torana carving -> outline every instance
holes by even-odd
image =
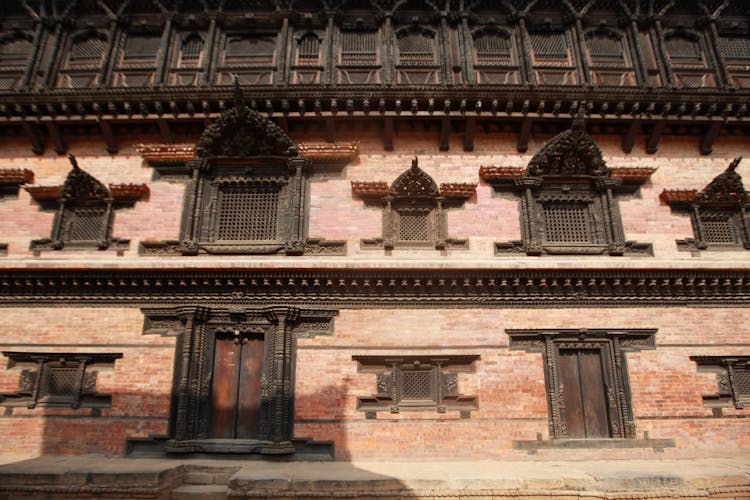
[[[701,202],[714,202],[718,203],[727,202],[732,202],[743,203],[747,202],[747,193],[742,182],[742,177],[735,171],[743,157],[738,157],[733,160],[725,171],[721,174],[717,176],[701,191],[697,195],[697,200]]]

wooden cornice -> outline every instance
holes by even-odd
[[[112,198],[118,201],[136,201],[148,197],[149,193],[149,187],[145,184],[109,184],[109,190]],[[51,186],[28,185],[23,187],[31,196],[35,201],[48,201],[57,200],[62,197],[63,185]]]
[[[691,203],[696,200],[698,191],[695,189],[673,190],[664,189],[660,194],[659,197],[661,201],[667,204],[672,204]]]
[[[34,175],[33,171],[26,169],[0,169],[0,185],[5,184],[27,184],[33,182],[34,179]]]

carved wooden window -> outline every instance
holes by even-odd
[[[66,353],[2,352],[9,360],[9,368],[22,368],[18,391],[14,393],[4,393],[0,395],[0,405],[9,406],[25,406],[29,408],[42,407],[110,407],[112,396],[96,392],[97,372],[103,368],[112,368],[116,359],[123,357],[121,353]]]
[[[5,90],[18,89],[22,83],[23,79],[33,47],[32,38],[23,34],[11,34],[8,36],[0,37],[0,90]]]
[[[117,66],[114,70],[114,85],[122,87],[142,87],[154,84],[157,57],[161,43],[161,33],[124,33],[124,44]]]
[[[733,406],[737,408],[750,408],[750,356],[729,356],[691,356],[691,360],[697,363],[699,371],[712,372],[716,374],[718,386],[717,392],[713,394],[703,395],[703,400],[706,407],[719,408]]]
[[[740,88],[750,88],[750,33],[741,34],[737,33],[720,33],[717,45],[719,52],[725,63],[731,79],[732,84]]]
[[[513,38],[509,32],[492,29],[484,29],[475,33],[473,38],[475,54],[475,67],[478,83],[495,84],[518,84],[520,80],[520,74],[516,59]]]
[[[311,33],[305,33],[296,40],[296,57],[291,69],[292,73],[292,82],[302,84],[312,84],[319,83],[322,75],[323,70],[321,52],[322,42],[318,35]]]
[[[545,329],[541,330],[506,330],[510,338],[510,348],[543,353],[549,417],[549,430],[551,439],[562,439],[636,438],[636,434],[630,392],[625,352],[643,349],[653,349],[656,330],[639,329],[635,330],[620,329],[572,330]]]
[[[678,249],[691,251],[750,248],[750,223],[747,212],[749,207],[746,193],[741,178],[735,171],[741,158],[736,158],[724,172],[716,177],[700,192],[693,190],[664,190],[659,197],[675,211],[690,213],[695,238],[677,240]]]
[[[179,62],[180,66],[190,66],[199,64],[204,44],[202,38],[196,34],[190,34],[182,43],[180,53]]]
[[[544,85],[572,85],[577,83],[576,69],[573,65],[571,51],[566,31],[546,31],[530,31],[529,38],[532,54],[532,67],[537,83]]]
[[[439,189],[431,177],[418,167],[416,157],[410,169],[400,175],[389,188],[385,182],[352,182],[353,193],[363,198],[366,203],[383,205],[383,233],[382,238],[362,239],[362,248],[383,248],[387,251],[397,248],[406,248],[433,247],[440,250],[452,248],[468,248],[468,241],[464,239],[448,238],[447,234],[445,208],[459,206],[475,192],[475,184],[443,184]]]
[[[625,39],[621,34],[612,31],[594,30],[585,34],[585,44],[588,54],[592,80],[595,84],[605,86],[628,86],[636,84],[634,72],[628,54],[628,46]]]
[[[379,39],[377,30],[364,31],[359,30],[343,30],[341,34],[341,42],[339,56],[338,79],[341,84],[359,84],[380,83]]]
[[[315,34],[306,34],[298,41],[297,63],[302,65],[307,64],[318,64],[320,61],[320,53],[321,41]]]
[[[43,250],[59,250],[63,248],[91,248],[106,249],[112,247],[119,250],[123,250],[128,247],[129,241],[111,236],[115,208],[131,206],[135,201],[144,197],[149,193],[146,185],[112,185],[108,188],[89,174],[79,168],[73,156],[69,155],[73,166],[63,186],[29,186],[25,189],[46,209],[56,211],[51,237],[32,241],[31,249],[37,252]]]
[[[196,33],[181,33],[179,36],[181,41],[175,44],[173,50],[173,59],[172,66],[170,70],[170,84],[180,86],[192,86],[199,85],[203,79],[201,79],[204,44],[204,38],[200,35]]]
[[[106,36],[102,33],[88,31],[71,37],[69,50],[65,52],[66,58],[61,68],[58,72],[58,79],[57,86],[65,88],[84,88],[98,85],[102,66],[108,43]]]
[[[623,192],[634,192],[649,176],[613,177],[601,156],[600,150],[583,128],[582,120],[577,118],[570,129],[551,139],[534,156],[524,172],[494,167],[481,167],[480,176],[500,190],[516,191],[519,195],[522,241],[495,243],[496,254],[524,252],[530,255],[555,254],[651,254],[651,245],[625,240],[616,194]]]
[[[471,410],[477,409],[477,397],[461,395],[458,390],[458,372],[473,372],[473,363],[479,359],[479,355],[447,355],[437,356],[353,356],[353,360],[358,362],[359,372],[376,373],[377,393],[371,396],[358,398],[358,410],[367,412],[367,418],[375,418],[377,411],[388,411],[392,413],[398,413],[402,411],[421,411],[432,410],[442,413],[446,411],[461,411],[463,417],[468,417]]]
[[[211,125],[207,127],[195,148],[196,157],[183,163],[182,171],[192,175],[186,193],[179,239],[142,243],[141,251],[148,254],[169,255],[225,254],[277,254],[298,255],[315,252],[339,255],[345,251],[345,242],[307,238],[308,188],[308,176],[312,168],[312,161],[299,156],[297,148],[281,128],[244,104],[242,94],[237,83],[235,106],[227,110]]]
[[[276,43],[276,36],[268,35],[258,35],[232,34],[224,34],[224,48],[220,65],[217,72],[217,84],[230,84],[236,74],[241,84],[272,84],[276,61],[275,57]]]
[[[716,81],[713,69],[708,67],[707,61],[701,39],[698,35],[684,31],[676,31],[666,34],[665,39],[665,47],[670,61],[676,84],[682,87],[692,88],[715,87]]]
[[[408,28],[397,32],[397,44],[398,62],[397,67],[398,83],[411,84],[422,84],[437,83],[439,78],[439,69],[436,56],[436,33],[426,30]]]

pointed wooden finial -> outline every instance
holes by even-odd
[[[235,106],[240,113],[245,107],[244,97],[239,81],[239,76],[235,74],[233,75],[234,83],[234,94]]]
[[[80,170],[76,159],[73,153],[69,153],[68,156],[68,158],[74,170]]]

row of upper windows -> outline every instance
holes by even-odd
[[[53,54],[54,37],[46,37],[47,43],[34,57],[55,57],[53,75],[28,78],[30,85],[63,88],[85,88],[93,86],[140,87],[159,84],[189,86],[205,83],[228,84],[235,73],[243,84],[310,84],[328,82],[343,84],[378,84],[392,81],[401,84],[427,84],[450,83],[572,85],[587,83],[606,86],[662,85],[672,84],[689,88],[727,86],[750,88],[750,35],[728,31],[712,34],[708,28],[623,29],[606,26],[545,29],[490,24],[473,28],[464,36],[462,26],[439,28],[423,25],[365,30],[291,30],[287,38],[277,33],[223,31],[211,38],[207,32],[177,29],[165,34],[159,30],[120,33],[115,36],[115,47],[110,61],[110,32],[92,28],[64,33],[60,54]],[[22,31],[0,36],[0,89],[21,89],[35,52],[33,35]],[[333,59],[335,68],[327,68],[327,61]],[[165,71],[157,70],[166,59]]]

